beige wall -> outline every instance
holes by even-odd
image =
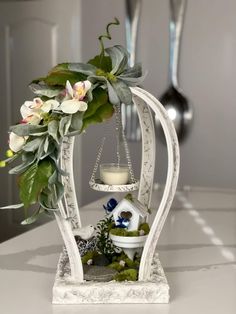
[[[232,0],[189,0],[188,4],[182,44],[182,51],[180,63],[180,84],[194,107],[194,122],[190,136],[181,147],[181,164],[180,185],[192,185],[226,187],[236,187],[236,170],[235,166],[236,154],[236,102],[235,98],[236,84],[235,76],[236,72],[235,58],[236,54],[236,2]],[[144,0],[139,37],[139,48],[138,59],[142,61],[144,68],[148,70],[148,76],[143,86],[158,98],[167,86],[168,46],[168,0]],[[82,54],[84,61],[95,54],[98,50],[97,36],[103,31],[106,24],[112,17],[117,16],[123,25],[113,31],[113,42],[124,44],[124,1],[110,0],[87,0],[82,2],[83,17],[82,24],[82,35],[83,39]],[[90,190],[87,183],[96,157],[96,148],[103,134],[102,127],[98,127],[96,133],[92,127],[84,137],[82,148],[82,163],[83,173],[82,202],[85,203],[101,195]],[[165,175],[166,156],[163,145],[159,143],[157,164],[159,173],[158,181],[163,182]],[[130,144],[136,166],[138,168],[140,152],[137,144]],[[109,133],[109,126],[105,132]]]

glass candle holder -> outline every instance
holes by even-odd
[[[100,178],[103,183],[110,185],[121,185],[126,184],[129,182],[129,178],[130,174],[129,173],[129,169],[128,165],[124,164],[109,163],[105,163],[100,165]]]

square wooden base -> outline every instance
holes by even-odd
[[[169,287],[162,267],[157,254],[155,255],[153,263],[150,281],[144,282],[140,281],[132,282],[118,282],[114,281],[106,282],[84,281],[83,283],[74,282],[71,280],[70,273],[69,264],[66,260],[64,252],[60,257],[55,281],[53,289],[53,304],[74,304],[118,303],[122,304],[127,303],[169,303]]]

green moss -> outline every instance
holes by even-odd
[[[81,259],[83,264],[87,264],[88,260],[92,259],[99,254],[97,253],[99,252],[93,251],[88,251]]]
[[[134,269],[138,269],[139,267],[139,262],[134,260],[135,261],[133,261],[127,257],[127,258],[124,259],[125,262],[128,267]]]
[[[143,230],[145,235],[146,235],[150,232],[150,228],[148,223],[143,223],[139,226],[139,230]]]
[[[118,236],[125,236],[130,237],[135,236],[139,236],[139,232],[137,230],[131,231],[127,231],[126,229],[120,228],[112,228],[110,231],[111,234]]]
[[[136,281],[138,276],[138,274],[137,270],[133,269],[129,269],[122,271],[114,276],[114,280],[119,281]]]
[[[118,262],[114,262],[109,265],[108,266],[108,267],[113,269],[119,272],[123,270],[124,270],[124,266],[123,266]]]

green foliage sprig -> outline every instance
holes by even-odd
[[[114,222],[112,217],[105,217],[105,218],[99,221],[96,228],[97,230],[97,246],[100,252],[106,256],[109,260],[112,260],[112,258],[116,253],[116,249],[109,237],[109,233],[111,229],[114,225]]]
[[[121,103],[132,104],[132,95],[129,87],[139,85],[143,79],[141,65],[137,64],[131,68],[128,64],[128,52],[124,47],[117,45],[105,49],[103,39],[111,39],[110,29],[111,25],[119,25],[119,21],[116,19],[107,25],[106,34],[99,36],[99,40],[102,52],[86,63],[62,63],[52,68],[46,76],[33,80],[29,86],[35,95],[33,101],[27,101],[22,105],[20,110],[23,119],[17,124],[10,127],[9,149],[7,151],[5,160],[0,161],[0,166],[10,165],[17,160],[21,162],[12,168],[8,173],[18,175],[19,194],[21,203],[16,205],[7,206],[2,208],[25,208],[26,218],[23,223],[32,223],[43,213],[49,213],[58,209],[58,204],[64,195],[64,187],[62,183],[62,176],[68,175],[60,167],[59,159],[60,159],[62,143],[64,138],[82,133],[89,125],[103,122],[112,117],[115,106]],[[109,256],[111,248],[103,247],[104,225],[100,225],[101,250],[106,250]],[[39,208],[30,218],[27,211],[28,206],[39,203]]]

